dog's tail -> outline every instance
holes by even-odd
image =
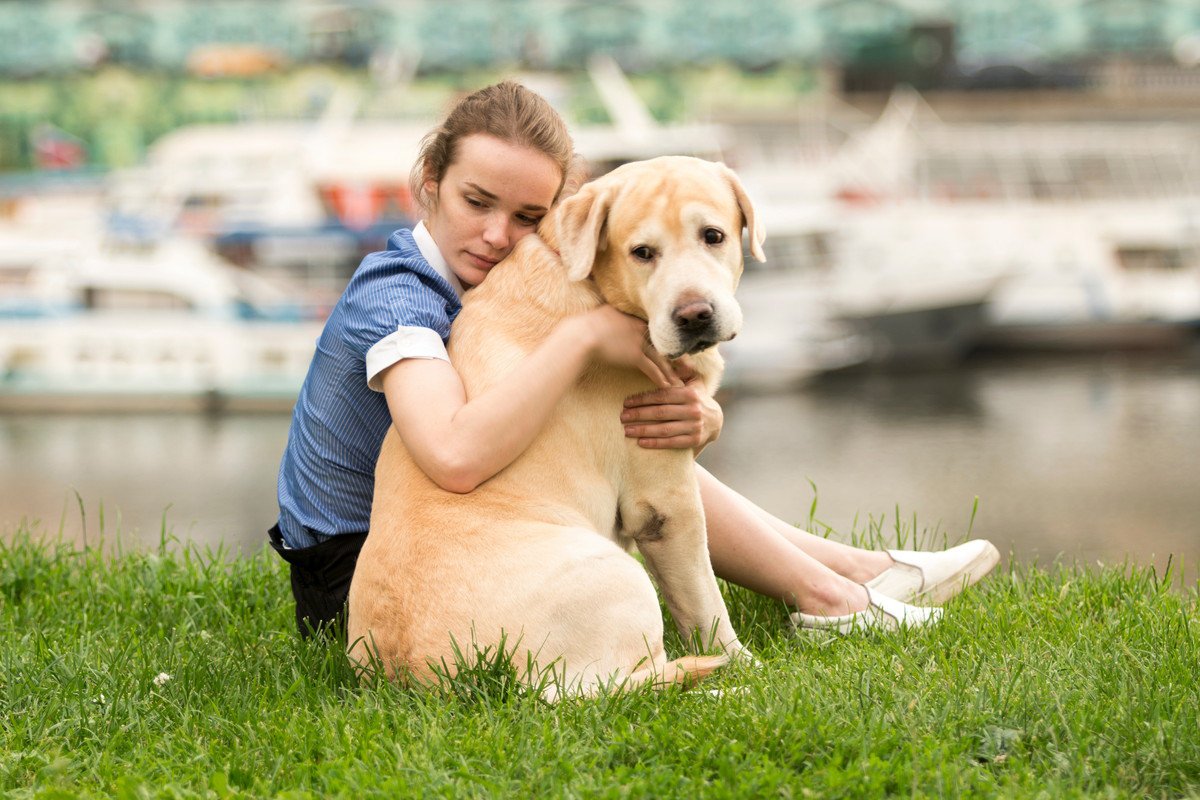
[[[693,686],[716,670],[730,663],[730,656],[722,654],[705,656],[687,656],[660,664],[648,665],[631,673],[626,680],[626,686],[633,687],[651,683],[656,690],[679,684],[686,688]]]

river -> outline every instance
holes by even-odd
[[[851,373],[826,378],[789,393],[724,396],[725,430],[700,459],[713,473],[767,509],[792,522],[807,522],[816,496],[816,519],[842,536],[882,518],[885,532],[894,530],[897,511],[906,530],[914,525],[936,541],[961,539],[968,531],[992,539],[1004,554],[1024,563],[1066,561],[1165,565],[1169,556],[1194,579],[1200,550],[1200,351],[1165,356],[1132,353],[1103,356],[974,358],[952,371]],[[226,546],[229,555],[260,547],[273,520],[275,475],[289,420],[282,414],[191,415],[187,414],[21,414],[0,415],[0,536],[9,537],[23,522],[38,535],[97,543],[103,531],[106,544],[157,545],[164,527],[173,541]]]

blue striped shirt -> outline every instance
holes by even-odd
[[[447,358],[445,347],[453,320],[461,309],[461,287],[421,223],[414,230],[400,229],[389,238],[387,250],[365,256],[327,321],[296,403],[278,478],[279,526],[287,547],[307,548],[332,535],[368,532],[376,464],[391,418],[378,378],[380,371],[406,357]]]

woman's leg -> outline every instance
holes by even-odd
[[[893,565],[893,559],[885,552],[861,549],[816,535],[787,523],[771,514],[720,482],[698,463],[696,467],[707,513],[710,497],[714,502],[731,504],[739,507],[741,514],[752,514],[760,519],[779,535],[836,573],[857,583],[865,583]]]
[[[855,562],[855,557],[838,549],[815,546],[810,553],[802,545],[804,537],[794,539],[778,529],[772,521],[785,524],[762,511],[697,465],[697,471],[706,520],[710,556],[714,570],[718,576],[772,598],[777,598],[805,613],[824,616],[837,616],[864,610],[869,602],[866,591],[860,582],[842,575],[822,562],[820,556],[830,557],[839,564]],[[882,555],[886,561],[875,574],[891,564],[890,556],[842,547],[846,549],[871,556]],[[824,539],[807,534],[813,539],[826,544]]]
[[[783,537],[837,573],[859,583],[864,583],[879,575],[895,563],[886,552],[859,548],[817,535],[781,520],[729,488],[739,501],[747,506]]]

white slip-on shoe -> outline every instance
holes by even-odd
[[[837,616],[822,616],[806,614],[801,612],[791,612],[790,618],[797,632],[826,631],[840,633],[871,630],[894,630],[901,627],[921,627],[936,623],[942,617],[942,608],[920,607],[906,604],[887,596],[867,585],[868,607],[863,611]]]
[[[988,540],[976,539],[942,551],[886,550],[895,563],[881,574],[863,585],[906,603],[919,603],[923,605],[941,605],[967,587],[977,582],[999,562],[999,551]]]

